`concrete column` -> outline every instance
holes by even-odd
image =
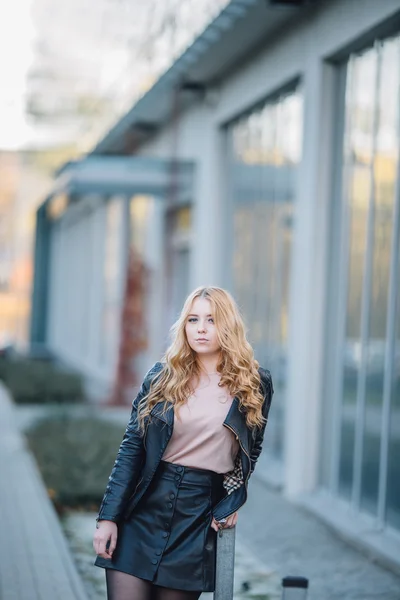
[[[82,307],[80,302],[81,290],[81,279],[80,274],[82,266],[80,230],[80,220],[76,220],[76,215],[71,226],[71,245],[69,257],[70,263],[70,272],[71,300],[69,314],[70,342],[68,345],[68,350],[72,360],[80,359],[80,350],[79,346],[80,332],[80,318]]]
[[[89,336],[90,330],[90,321],[91,303],[93,270],[95,259],[95,255],[93,247],[93,210],[88,208],[83,220],[83,229],[82,234],[84,237],[84,248],[83,250],[85,254],[83,276],[83,293],[81,297],[82,308],[81,323],[82,330],[81,347],[83,364],[90,366],[90,355],[89,351],[90,345],[90,340]]]
[[[289,376],[285,417],[285,492],[289,497],[313,490],[318,482],[318,461],[320,442],[321,407],[323,400],[322,383],[324,350],[325,303],[327,266],[327,246],[331,189],[334,112],[334,91],[335,73],[332,66],[324,64],[316,54],[311,39],[309,47],[305,52],[303,144],[302,162],[299,169],[298,194],[296,201],[295,228],[293,248],[288,355]]]
[[[92,246],[92,252],[94,253],[93,270],[91,277],[92,283],[90,290],[89,340],[89,352],[90,361],[93,371],[100,370],[101,366],[100,362],[101,354],[101,323],[103,303],[104,281],[103,275],[104,271],[105,209],[104,202],[98,198],[98,203],[92,214],[93,229]]]
[[[222,220],[223,208],[222,204],[223,188],[223,176],[224,160],[223,135],[213,119],[214,107],[204,105],[200,118],[204,119],[204,128],[199,141],[198,158],[195,176],[195,195],[193,209],[193,223],[192,264],[190,285],[191,289],[200,285],[221,285],[222,277],[222,249],[223,241]]]
[[[62,355],[64,338],[64,326],[66,319],[66,305],[68,281],[66,268],[67,252],[67,239],[68,233],[65,229],[65,223],[61,220],[58,226],[59,246],[58,257],[56,258],[55,289],[55,298],[56,306],[52,337],[54,349]]]
[[[73,232],[71,224],[66,221],[64,235],[65,235],[64,254],[64,271],[65,277],[63,283],[64,292],[63,297],[64,312],[65,318],[61,324],[60,341],[63,347],[63,354],[70,355],[71,353],[71,343],[72,331],[70,319],[71,317],[73,292],[72,273],[73,266],[72,262]]]
[[[76,229],[77,242],[76,247],[75,277],[76,287],[75,305],[76,323],[75,346],[76,358],[84,365],[86,361],[85,345],[84,340],[86,332],[87,320],[85,323],[85,307],[87,300],[87,276],[89,256],[88,253],[88,235],[89,233],[87,228],[88,222],[86,213],[82,212],[81,216],[75,225]]]
[[[36,220],[36,226],[34,256],[34,284],[32,294],[31,325],[30,326],[30,340],[34,343],[45,343],[47,335],[46,328],[49,276],[48,272],[49,240],[51,226],[47,218],[45,205],[37,211]]]
[[[56,345],[57,327],[57,316],[58,310],[57,303],[58,299],[57,276],[59,259],[60,227],[58,223],[53,223],[50,230],[50,245],[48,261],[49,261],[49,272],[48,295],[48,308],[47,331],[47,344],[49,347],[54,349]]]
[[[147,319],[149,346],[144,360],[143,369],[148,369],[149,365],[159,360],[165,348],[166,337],[170,324],[166,323],[165,314],[165,281],[164,264],[165,234],[164,230],[165,224],[165,202],[163,198],[154,198],[147,228],[145,251],[145,262],[150,271]]]

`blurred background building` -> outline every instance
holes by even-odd
[[[143,4],[130,0],[72,1],[61,5],[51,0],[21,0],[18,4],[0,6],[0,344],[13,343],[22,348],[27,346],[29,337],[30,301],[32,285],[32,260],[34,237],[34,211],[51,187],[54,169],[89,150],[99,138],[151,85],[227,2],[226,0],[149,0]]]
[[[66,363],[83,372],[91,398],[103,401],[110,398],[117,382],[126,381],[126,367],[140,377],[165,349],[170,325],[177,316],[186,293],[199,284],[217,284],[232,290],[243,312],[259,362],[271,369],[276,390],[261,467],[272,483],[325,518],[396,561],[400,540],[400,204],[399,146],[400,78],[400,0],[350,0],[289,2],[262,0],[234,0],[221,4],[222,11],[204,28],[186,49],[190,37],[171,54],[171,64],[163,63],[147,91],[133,94],[134,104],[91,148],[85,157],[66,163],[58,172],[53,186],[38,210],[31,342],[45,345]],[[127,91],[136,80],[129,68],[121,77]]]

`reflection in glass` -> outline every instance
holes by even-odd
[[[371,193],[370,186],[370,170],[373,142],[373,118],[374,114],[373,95],[366,92],[374,80],[374,73],[376,66],[375,53],[371,50],[356,59],[349,65],[346,100],[347,124],[344,143],[345,147],[344,168],[348,175],[347,199],[349,222],[348,293],[347,300],[346,335],[343,359],[343,394],[339,480],[339,489],[341,494],[350,498],[354,475],[353,470],[356,406],[359,367],[360,361],[362,293],[364,277],[364,260],[366,248],[368,207]]]
[[[266,441],[266,449],[279,460],[283,454],[283,412],[286,383],[288,323],[288,308],[293,216],[293,206],[295,195],[295,178],[301,150],[302,98],[298,90],[293,92],[266,104],[235,123],[230,130],[230,139],[232,146],[231,186],[233,199],[233,290],[249,328],[249,336],[260,363],[270,368],[274,376],[275,402],[270,417],[271,426]]]
[[[400,530],[400,424],[400,292],[398,288],[397,293],[396,341],[395,339],[394,366],[394,374],[391,401],[391,411],[388,456],[387,489],[386,506],[386,516],[388,524]],[[398,265],[398,281],[400,281],[400,259]]]
[[[400,529],[400,341],[400,290],[390,283],[393,246],[395,203],[400,201],[396,194],[396,179],[398,171],[399,145],[400,36],[376,44],[373,48],[350,58],[347,68],[343,170],[344,182],[343,204],[347,222],[347,301],[345,334],[342,359],[343,391],[340,422],[339,493],[346,498],[360,499],[360,509],[377,517],[379,503],[385,501],[385,496],[379,499],[379,486],[381,464],[382,448],[388,447],[388,472],[386,496],[386,516],[388,523]],[[391,289],[397,294],[397,335],[394,361],[394,380],[391,393],[391,414],[389,439],[382,439],[382,410],[387,344],[389,293]],[[361,434],[361,454],[354,456],[356,435]],[[368,235],[368,218],[371,226]]]
[[[374,215],[372,249],[372,276],[370,294],[369,339],[367,345],[367,367],[361,489],[361,507],[371,513],[376,514],[378,503],[379,473],[384,375],[388,297],[396,175],[397,151],[397,140],[394,134],[397,130],[397,117],[396,94],[387,99],[387,90],[393,86],[396,90],[399,84],[398,49],[396,41],[388,41],[380,48],[380,63],[376,141],[376,149],[373,163],[374,173]]]

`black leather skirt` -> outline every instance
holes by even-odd
[[[210,526],[212,518],[212,508],[223,495],[222,476],[212,471],[192,468],[161,461],[151,484],[129,518],[118,525],[118,537],[116,549],[111,560],[97,557],[95,561],[96,566],[118,570],[152,582],[156,585],[179,590],[211,592],[215,587],[216,539],[217,534]]]

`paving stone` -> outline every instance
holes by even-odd
[[[0,600],[87,600],[82,583],[78,575],[55,511],[48,497],[38,469],[17,427],[14,417],[14,408],[4,387],[0,383],[0,512],[2,519],[0,553]]]
[[[381,567],[336,536],[334,532],[317,518],[285,499],[277,492],[271,491],[257,476],[257,470],[249,482],[249,496],[246,505],[240,510],[237,528],[237,537],[244,540],[249,549],[250,554],[257,557],[267,569],[274,571],[280,578],[287,575],[302,575],[309,579],[310,585],[307,600],[400,600],[400,577]]]
[[[326,527],[313,517],[292,505],[277,494],[272,493],[253,479],[248,502],[240,511],[236,538],[234,600],[281,600],[281,578],[290,574],[307,576],[311,582],[307,600],[400,600],[400,583],[399,578],[375,564],[340,540]],[[103,570],[93,566],[94,559],[92,541],[95,513],[71,513],[64,518],[64,526],[82,577],[86,582],[88,596],[93,600],[106,597]],[[212,600],[214,594],[203,594],[200,600]]]
[[[248,502],[240,511],[236,535],[235,580],[235,600],[281,600],[280,579],[287,574],[302,575],[309,579],[310,585],[307,600],[400,600],[400,577],[384,569],[337,537],[332,531],[317,518],[286,500],[282,495],[269,489],[257,475],[257,470],[250,481]],[[73,555],[86,586],[87,596],[92,600],[106,598],[103,570],[93,566],[92,538],[95,514],[75,513],[66,518],[64,525],[70,541]],[[22,588],[15,586],[15,564],[12,560],[20,536],[25,535],[20,531],[10,543],[11,552],[0,547],[0,564],[1,586],[10,593],[1,597],[19,600],[24,597]],[[32,582],[31,564],[38,566],[38,558],[32,563],[26,551],[23,560],[26,581]],[[4,442],[17,454],[20,441],[12,435]],[[214,594],[202,594],[202,600],[211,600]],[[11,501],[8,511],[12,516],[15,511]],[[0,485],[5,480],[0,467]],[[30,595],[27,600],[36,600],[37,596]],[[24,493],[33,493],[28,486]],[[1,430],[9,431],[2,423]],[[35,544],[29,551],[35,553]],[[0,405],[0,423],[2,414]],[[121,421],[126,418],[122,414]]]

